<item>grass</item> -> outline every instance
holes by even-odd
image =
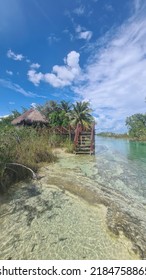
[[[67,148],[64,150],[68,153],[73,153],[74,151],[74,145],[72,141],[68,139],[66,139],[63,144],[63,147]]]
[[[49,135],[47,130],[36,131],[35,129],[27,127],[28,128],[23,128],[17,129],[13,127],[6,127],[0,130],[1,135],[0,140],[0,190],[4,190],[13,183],[31,176],[31,172],[21,166],[9,165],[9,163],[16,163],[24,165],[36,172],[43,162],[48,162],[46,163],[55,162],[57,158],[52,151],[52,147],[58,147],[61,143],[61,138],[56,135]]]

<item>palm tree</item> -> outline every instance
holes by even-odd
[[[69,113],[71,108],[70,102],[68,102],[63,100],[60,102],[60,106],[61,110],[64,110],[66,112],[64,113]]]
[[[92,111],[90,107],[90,103],[88,102],[82,101],[84,102],[76,102],[76,104],[73,104],[73,110],[69,112],[70,123],[71,125],[76,127],[78,125],[76,124],[81,124],[82,128],[89,128],[93,122],[94,120],[94,119],[91,114]]]
[[[59,107],[56,101],[52,100],[51,99],[48,103],[49,105],[50,111],[57,111]]]

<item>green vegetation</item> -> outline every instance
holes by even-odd
[[[142,114],[138,113],[140,114],[135,114],[131,116],[126,118],[126,125],[128,129],[128,133],[119,134],[111,132],[103,132],[96,134],[99,136],[106,137],[123,138],[129,139],[131,140],[146,141],[146,114]]]
[[[70,114],[71,108],[71,104],[70,106],[69,102],[64,101],[64,100],[59,103],[56,102],[52,100],[51,101],[44,103],[46,104],[42,106],[38,106],[38,110],[39,110],[45,115],[49,122],[49,126],[54,127],[59,126],[57,127],[62,126],[66,128],[69,126],[70,122],[68,115],[69,112]]]
[[[90,104],[91,103],[83,101],[85,102],[78,102],[75,104],[73,104],[73,110],[72,110],[67,114],[69,118],[70,122],[71,125],[76,126],[77,126],[78,123],[81,123],[82,126],[88,128],[94,120],[91,114],[92,111],[90,107]]]
[[[76,102],[76,104],[71,104],[68,102],[64,101],[64,100],[59,103],[56,102],[51,100],[52,101],[47,102],[42,106],[38,106],[38,110],[39,110],[48,118],[49,124],[51,127],[60,126],[67,127],[67,129],[70,125],[76,127],[77,123],[81,123],[84,127],[88,127],[94,120],[91,114],[92,111],[90,107],[90,103],[85,101],[81,102]]]
[[[74,151],[74,146],[73,142],[69,139],[66,139],[62,146],[63,147],[65,148],[67,153],[73,153]]]
[[[127,133],[123,133],[123,134],[120,133],[116,134],[118,133],[108,132],[100,132],[102,133],[98,133],[97,136],[107,137],[120,138],[125,138],[125,139],[129,138],[129,135]]]
[[[11,184],[25,178],[32,176],[36,172],[43,162],[48,162],[48,163],[56,161],[57,157],[52,153],[52,148],[59,147],[65,147],[67,152],[73,152],[74,147],[69,137],[64,138],[64,137],[53,132],[53,128],[62,126],[69,129],[70,125],[75,127],[78,122],[85,126],[89,126],[93,120],[93,118],[90,114],[91,110],[88,102],[78,102],[72,105],[65,101],[58,103],[54,101],[49,101],[44,105],[37,108],[39,110],[47,117],[48,121],[48,125],[43,128],[36,126],[37,127],[29,126],[23,126],[18,128],[11,125],[11,121],[21,114],[16,110],[12,112],[12,114],[5,118],[0,121],[0,190],[3,191]],[[23,108],[23,114],[25,110],[26,112],[26,108]]]
[[[34,128],[25,127],[18,129],[9,126],[1,129],[0,146],[0,189],[3,190],[9,185],[13,182],[19,181],[21,179],[32,176],[31,172],[26,168],[32,169],[36,173],[39,167],[40,167],[40,163],[45,162],[53,162],[56,160],[56,156],[52,153],[51,148],[51,143],[49,140],[49,135],[45,131],[40,135]],[[21,166],[17,165],[17,164],[23,165],[27,167],[25,168]],[[12,165],[12,163],[17,163],[16,165]]]
[[[127,117],[126,121],[126,125],[129,131],[129,137],[140,140],[146,140],[146,114],[135,114],[129,117]]]

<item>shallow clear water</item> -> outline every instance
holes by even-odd
[[[137,162],[138,165],[144,163],[142,167],[146,169],[146,142],[130,141],[132,140],[124,139],[119,139],[107,137],[98,137],[97,135],[96,140],[96,155],[98,155],[98,151],[103,152],[101,151],[105,149],[110,150],[115,153],[119,153],[119,155],[124,156],[128,159],[134,162]]]
[[[105,182],[110,178],[110,183],[114,184],[116,189],[117,186],[118,188],[118,184],[113,182],[112,177],[115,181],[119,179],[124,183],[126,188],[125,190],[128,194],[130,191],[132,196],[133,194],[133,198],[138,197],[136,198],[146,203],[146,142],[138,142],[121,139],[108,138],[102,137],[96,137],[96,156],[97,166],[100,167],[104,160],[108,172],[105,172],[104,177]],[[124,187],[123,185],[122,191],[124,191]],[[100,158],[100,163],[98,162]]]
[[[146,206],[145,146],[141,143],[130,143],[126,140],[96,137],[96,156],[63,154],[60,150],[56,152],[60,158],[57,163],[42,167],[39,174],[42,178],[38,181],[33,181],[26,183],[20,183],[12,187],[7,195],[1,198],[0,203],[0,259],[131,259],[146,258],[146,220],[145,216]]]
[[[116,259],[135,259],[138,257],[131,250],[131,243],[121,235],[120,237],[116,237],[108,231],[104,217],[106,212],[104,208],[90,206],[81,199],[67,193],[63,192],[54,186],[52,186],[41,188],[39,195],[33,196],[28,198],[26,194],[26,186],[22,185],[20,191],[17,190],[17,198],[6,207],[9,214],[6,213],[1,222],[1,234],[0,238],[1,246],[0,259]]]

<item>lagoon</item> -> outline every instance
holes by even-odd
[[[96,156],[68,154],[61,150],[55,150],[59,158],[57,163],[43,166],[39,172],[40,180],[36,181],[22,182],[11,187],[7,195],[3,196],[0,203],[0,259],[140,259],[146,258],[146,220],[145,216],[146,206],[146,163],[145,158],[146,152],[146,143],[132,142],[125,140],[100,137],[96,137]]]
[[[105,160],[107,164],[107,168],[110,172],[105,173],[105,181],[106,179],[106,175],[110,174],[114,176],[114,167],[116,162],[116,168],[122,168],[123,180],[127,181],[127,187],[133,185],[133,192],[135,189],[135,194],[140,195],[142,200],[146,198],[146,142],[141,142],[122,139],[117,139],[105,137],[96,137],[96,156],[97,162],[101,162]],[[122,176],[119,176],[119,179],[122,178]],[[108,175],[107,178],[108,180]]]

